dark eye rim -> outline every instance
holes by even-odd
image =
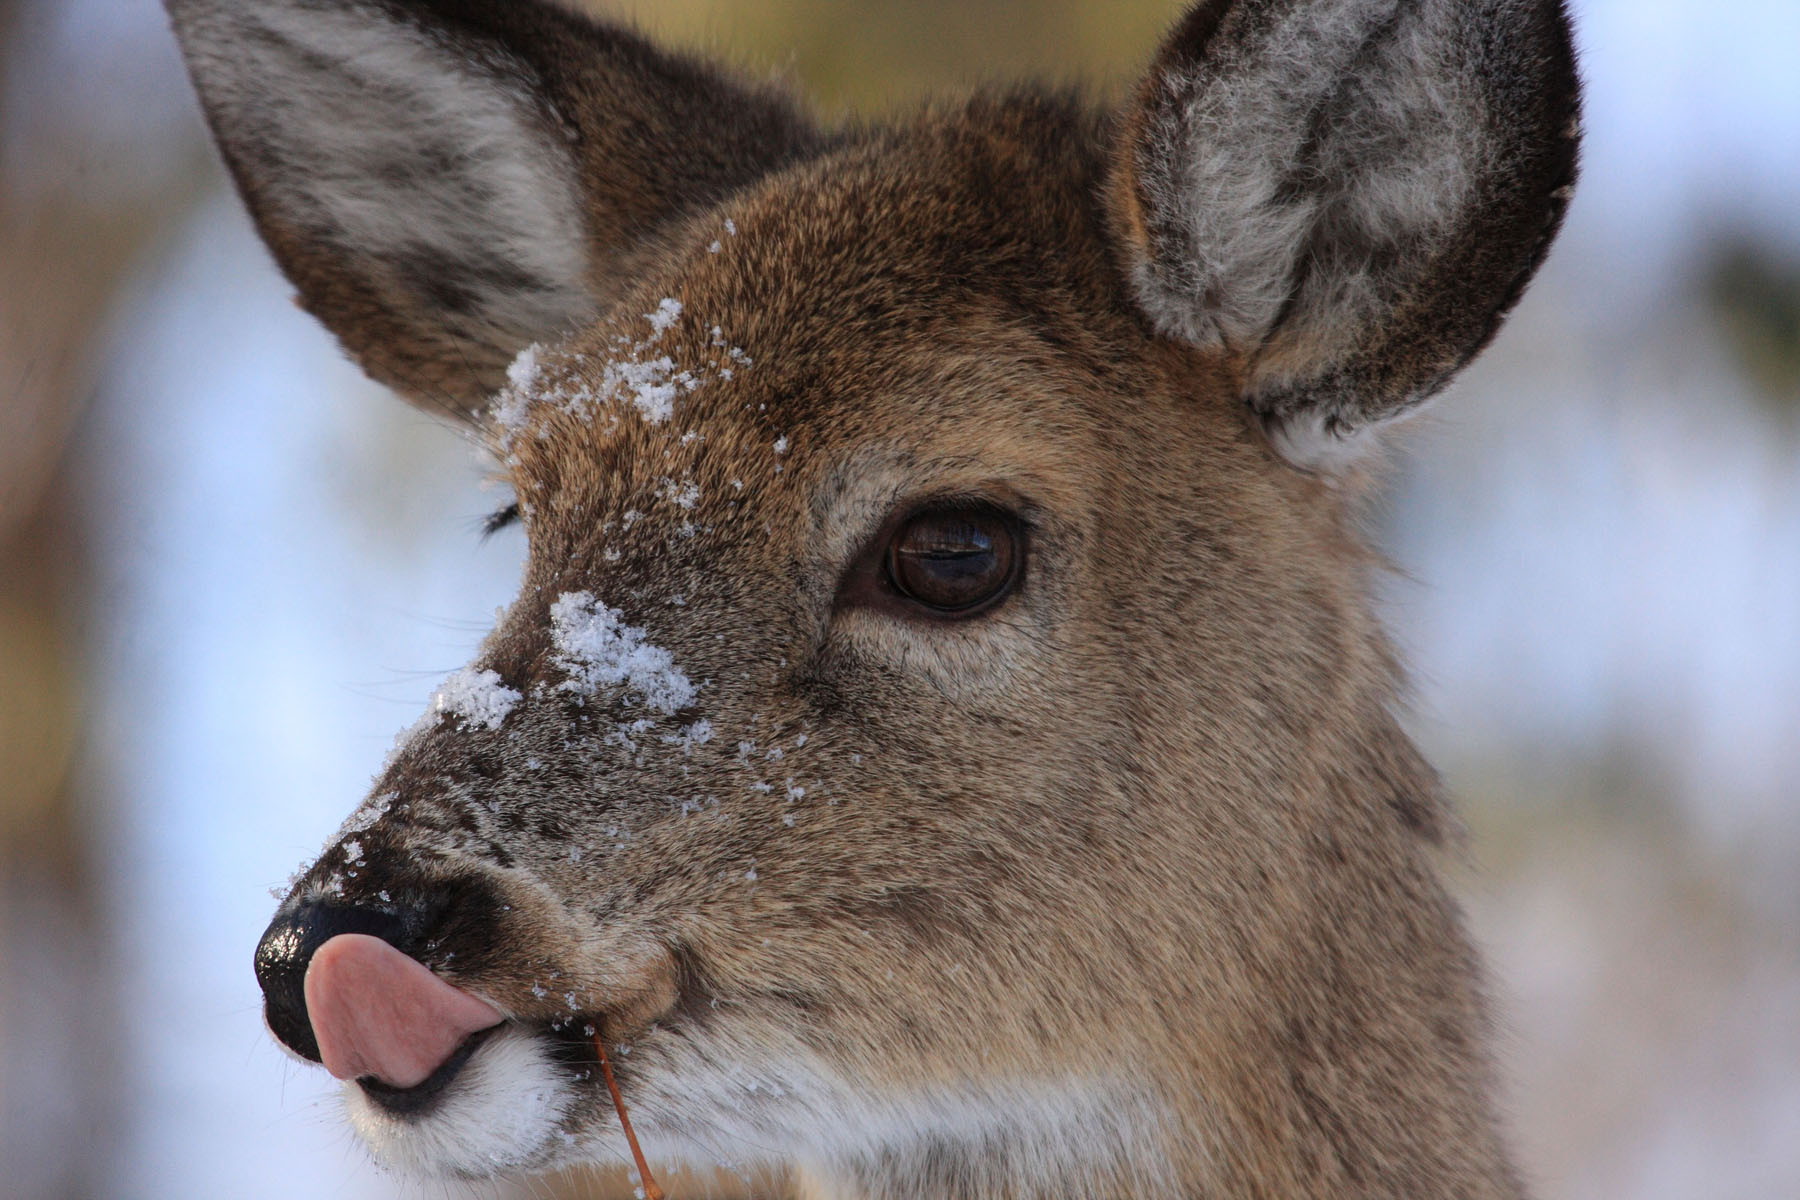
[[[1031,557],[1033,524],[1016,506],[988,495],[948,494],[926,497],[897,506],[851,563],[838,590],[833,610],[869,609],[916,623],[953,624],[984,616],[1004,606],[1021,590]],[[1007,577],[992,593],[974,604],[954,609],[939,608],[904,593],[889,574],[890,549],[901,531],[916,520],[933,515],[949,516],[975,514],[997,521],[1012,534],[1012,557]]]

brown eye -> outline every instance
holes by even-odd
[[[973,615],[1006,595],[1014,585],[1021,556],[1016,521],[1001,512],[978,508],[931,510],[912,517],[900,527],[887,549],[888,580],[899,593],[942,614]]]

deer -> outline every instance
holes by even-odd
[[[375,381],[470,430],[516,498],[490,524],[524,526],[523,582],[470,663],[447,678],[318,858],[297,877],[254,954],[269,1032],[340,1079],[349,1123],[379,1161],[403,1172],[475,1179],[622,1160],[624,1145],[596,1060],[605,1053],[651,1160],[702,1167],[774,1163],[802,1197],[1522,1198],[1527,1188],[1504,1134],[1482,970],[1445,875],[1462,842],[1444,787],[1403,727],[1404,674],[1369,598],[1382,565],[1361,518],[1393,431],[1487,345],[1549,251],[1576,182],[1581,94],[1562,0],[1202,0],[1179,13],[1136,87],[1115,102],[1048,85],[984,86],[873,121],[824,122],[789,88],[656,43],[613,20],[541,0],[166,0],[200,103],[242,200],[297,297]]]

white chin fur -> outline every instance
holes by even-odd
[[[1118,1080],[1063,1078],[996,1081],[923,1093],[869,1094],[849,1085],[826,1066],[800,1050],[776,1060],[746,1053],[753,1066],[704,1055],[640,1078],[632,1107],[640,1133],[655,1162],[740,1171],[775,1159],[811,1163],[828,1172],[874,1155],[966,1153],[969,1169],[985,1170],[981,1189],[998,1195],[1026,1184],[1041,1189],[1060,1181],[1111,1178],[1128,1162],[1148,1186],[1167,1179],[1160,1111],[1147,1091]],[[567,1123],[582,1086],[548,1056],[543,1039],[509,1026],[488,1039],[428,1113],[411,1119],[388,1115],[353,1083],[345,1086],[349,1119],[379,1161],[396,1171],[419,1176],[477,1178],[542,1169],[573,1161],[622,1163],[617,1126],[601,1118],[592,1128],[571,1133]]]
[[[429,1112],[412,1117],[396,1117],[377,1106],[355,1082],[344,1085],[347,1114],[353,1127],[381,1163],[401,1173],[430,1176],[481,1177],[544,1166],[567,1151],[562,1134],[564,1119],[576,1095],[565,1071],[549,1060],[540,1039],[515,1028],[503,1028],[482,1045]]]

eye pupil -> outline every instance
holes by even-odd
[[[1017,548],[1013,522],[1001,513],[982,510],[950,510],[925,512],[906,521],[889,546],[888,571],[890,582],[902,595],[939,612],[969,615],[1003,596],[1014,583]]]

